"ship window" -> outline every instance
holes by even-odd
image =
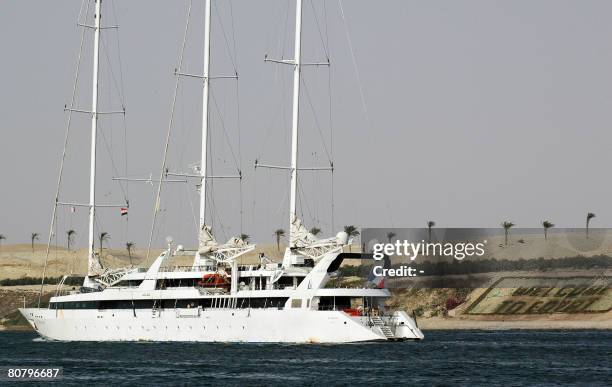
[[[98,301],[79,301],[77,302],[54,302],[50,303],[50,308],[57,309],[98,309]]]
[[[292,305],[291,303],[292,308],[301,308],[302,304],[302,299],[292,299]]]
[[[157,280],[156,285],[156,289],[161,289],[179,287],[194,287],[198,285],[198,281],[199,282],[203,281],[201,277],[193,278],[169,279],[163,279]]]
[[[105,300],[100,302],[99,309],[151,309],[154,305],[154,300]]]
[[[142,282],[142,280],[123,280],[116,284],[117,287],[138,287]]]

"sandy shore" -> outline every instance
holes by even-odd
[[[554,317],[544,317],[532,320],[520,320],[501,319],[481,320],[447,317],[448,318],[439,317],[423,318],[417,320],[420,328],[424,330],[507,330],[511,329],[524,330],[548,330],[561,329],[572,330],[593,329],[612,330],[612,313],[609,313],[595,318],[591,315],[580,315],[568,317],[567,315]]]

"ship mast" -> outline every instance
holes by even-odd
[[[294,229],[293,225],[297,218],[297,206],[298,150],[298,137],[299,115],[299,103],[301,75],[301,36],[302,14],[302,0],[296,0],[295,42],[294,50],[293,73],[293,98],[292,121],[292,137],[291,170],[290,205],[290,231],[289,240],[293,242],[292,230]]]
[[[100,263],[94,252],[94,229],[96,204],[95,197],[96,169],[96,144],[97,134],[98,102],[99,60],[100,27],[101,11],[101,0],[94,0],[95,4],[94,21],[93,74],[92,99],[91,126],[90,183],[89,208],[88,252],[88,275],[95,275],[97,270],[101,269]]]
[[[205,0],[205,21],[204,32],[205,36],[204,43],[204,59],[203,82],[202,120],[201,156],[200,171],[201,177],[200,200],[199,226],[201,231],[205,225],[206,197],[207,178],[206,174],[207,170],[207,145],[209,114],[209,79],[210,61],[211,15],[211,0]]]

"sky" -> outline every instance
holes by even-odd
[[[497,227],[506,219],[521,227],[538,227],[545,218],[560,227],[582,227],[587,212],[597,213],[592,226],[612,227],[612,181],[609,177],[612,112],[612,3],[608,1],[521,0],[509,1],[304,0],[303,61],[314,62],[330,59],[331,67],[304,68],[300,122],[300,166],[327,166],[333,160],[335,172],[300,172],[299,213],[308,227],[318,227],[331,236],[350,223],[362,227],[419,227],[433,219],[440,227]],[[239,74],[239,79],[213,79],[210,130],[209,172],[213,174],[243,174],[243,180],[217,179],[211,186],[207,218],[221,241],[241,232],[251,235],[251,242],[270,243],[277,228],[288,230],[288,173],[254,168],[254,161],[287,166],[290,158],[291,67],[264,62],[264,57],[291,59],[293,50],[294,0],[214,1],[212,33],[212,75]],[[77,0],[3,0],[0,4],[0,166],[0,233],[9,238],[3,243],[29,243],[32,231],[47,241],[67,118],[64,106],[70,104],[82,30],[76,23],[88,7]],[[96,230],[111,233],[110,247],[123,247],[128,240],[146,248],[150,232],[156,186],[133,182],[121,187],[112,177],[158,178],[171,114],[174,91],[189,1],[104,1],[102,24],[119,28],[102,31],[100,111],[126,108],[126,116],[106,116],[99,121],[97,198],[101,204],[131,204],[128,217],[120,217],[118,208],[100,209]],[[194,173],[189,166],[199,161],[201,126],[201,81],[180,77],[167,160],[169,170]],[[153,241],[159,247],[169,235],[179,244],[194,245],[198,202],[195,180],[165,184]],[[60,200],[68,202],[88,202],[90,117],[73,113]],[[202,74],[203,32],[202,1],[193,1],[181,72]],[[66,230],[77,230],[77,246],[87,245],[87,210],[59,207],[56,243],[65,244]],[[91,109],[91,31],[85,31],[75,108]]]

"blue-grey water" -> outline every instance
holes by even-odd
[[[423,342],[376,343],[339,345],[201,344],[193,343],[74,343],[41,341],[33,332],[0,332],[0,366],[31,367],[63,366],[63,377],[58,385],[103,385],[107,386],[134,385],[364,385],[505,385],[612,385],[612,331],[428,331]]]

